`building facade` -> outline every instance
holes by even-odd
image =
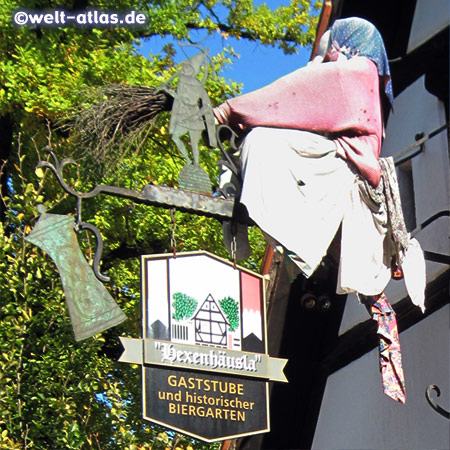
[[[311,279],[290,279],[280,257],[269,252],[265,268],[272,275],[269,288],[268,323],[269,353],[290,359],[285,371],[290,384],[273,386],[271,393],[271,432],[232,443],[239,449],[272,448],[359,449],[384,449],[401,448],[416,449],[449,448],[449,420],[443,414],[450,409],[449,337],[450,317],[449,133],[449,4],[447,0],[403,0],[368,2],[353,0],[324,1],[317,33],[318,38],[335,19],[354,16],[364,17],[376,25],[382,34],[390,62],[395,99],[393,111],[386,111],[386,135],[381,156],[394,156],[407,229],[416,237],[425,253],[427,281],[425,314],[411,303],[402,280],[392,280],[385,291],[397,315],[406,385],[407,404],[397,403],[383,394],[379,369],[376,324],[354,295],[340,296],[335,295],[336,271],[326,261]],[[424,394],[431,384],[440,388],[440,396],[433,390],[430,395],[432,401],[441,407],[441,413],[432,407]],[[310,297],[320,300],[310,309]]]

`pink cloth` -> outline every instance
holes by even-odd
[[[382,139],[382,119],[379,92],[379,78],[376,65],[370,60],[364,57],[355,57],[348,60],[309,65],[291,73],[260,89],[229,100],[215,109],[215,114],[220,123],[226,123],[235,128],[245,130],[259,126],[297,129],[321,133],[329,133],[336,144],[339,155],[353,162],[365,178],[374,186],[378,185],[381,173],[378,161]]]
[[[383,293],[374,297],[374,302],[371,306],[372,318],[378,322],[379,348],[379,357],[380,369],[382,376],[383,389],[384,393],[393,399],[403,404],[406,402],[406,391],[404,375],[402,364],[400,343],[399,339],[396,315],[385,294]]]

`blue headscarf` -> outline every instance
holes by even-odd
[[[387,96],[392,106],[394,101],[389,65],[383,40],[380,33],[373,24],[364,19],[356,17],[342,19],[336,20],[330,30],[330,49],[343,53],[348,58],[355,56],[364,56],[372,60],[376,65]]]

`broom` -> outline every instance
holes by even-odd
[[[61,125],[61,129],[72,136],[78,144],[77,156],[92,161],[96,169],[100,168],[104,174],[117,165],[132,145],[143,143],[157,116],[162,112],[172,110],[173,98],[165,92],[152,87],[135,85],[113,84],[97,89],[92,96],[95,101],[88,107],[80,107]]]

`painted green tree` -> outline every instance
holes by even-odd
[[[230,325],[229,327],[229,331],[233,331],[237,329],[240,323],[239,318],[239,312],[238,303],[231,297],[226,297],[219,301],[219,303],[221,308],[224,312]]]
[[[110,278],[107,288],[128,317],[126,322],[102,334],[80,342],[74,340],[59,276],[51,259],[38,248],[25,241],[37,218],[36,206],[43,202],[50,213],[75,214],[74,199],[64,194],[51,173],[36,168],[37,160],[49,158],[43,147],[50,146],[59,159],[76,154],[78,143],[58,126],[62,119],[74,113],[81,104],[92,102],[97,88],[115,83],[157,87],[177,70],[174,63],[175,47],[168,44],[161,53],[143,57],[135,48],[143,39],[152,40],[153,36],[170,36],[187,43],[195,30],[246,38],[290,52],[312,42],[317,18],[315,2],[296,0],[273,11],[264,4],[254,5],[251,0],[180,0],[176,1],[90,0],[3,0],[0,4],[0,333],[0,449],[103,449],[194,448],[214,448],[144,421],[141,416],[141,373],[137,366],[116,363],[122,350],[117,336],[125,335],[138,338],[141,334],[139,255],[170,251],[172,222],[168,211],[136,204],[120,198],[102,197],[83,202],[83,219],[98,227],[105,241],[102,269]],[[78,189],[87,191],[97,182],[139,190],[148,183],[176,186],[178,173],[184,163],[167,133],[168,117],[163,115],[154,122],[147,138],[135,144],[108,173],[96,172],[88,162],[80,158],[78,167],[68,166],[65,174],[66,180]],[[95,7],[105,10],[142,10],[149,18],[145,26],[133,28],[19,27],[13,24],[12,15],[15,10],[57,9],[75,12]],[[205,249],[227,258],[228,254],[222,243],[221,224],[211,219],[175,212],[177,251]],[[214,105],[239,92],[239,85],[220,76],[221,68],[233,61],[233,51],[229,49],[211,57],[218,77],[208,80],[206,88]],[[257,229],[251,229],[252,256],[246,264],[257,271],[265,246]],[[216,179],[218,153],[203,151],[203,162],[212,182]],[[90,233],[78,233],[79,242],[88,259],[92,258],[95,245]]]
[[[173,319],[177,320],[187,319],[191,317],[194,313],[196,309],[198,304],[197,300],[181,292],[177,292],[173,294],[174,303],[173,301],[173,306],[175,310],[173,314]]]

